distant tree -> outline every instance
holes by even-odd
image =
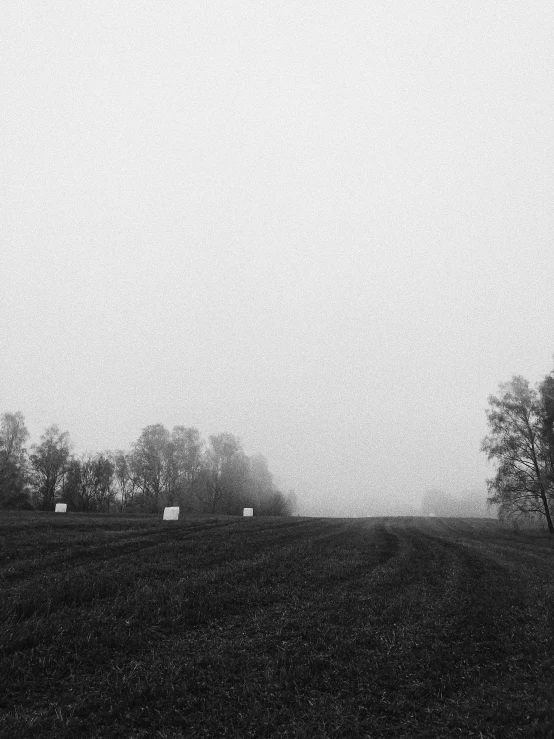
[[[291,489],[287,492],[286,499],[287,515],[291,516],[297,514],[298,508],[298,500],[297,495],[295,491]]]
[[[144,428],[139,438],[133,445],[133,449],[130,456],[130,465],[134,480],[138,490],[137,497],[143,509],[149,512],[156,512],[165,505],[168,490],[167,483],[167,458],[170,439],[169,431],[161,424],[154,424]]]
[[[83,458],[81,465],[81,485],[83,493],[87,502],[87,506],[85,510],[100,511],[107,511],[114,500],[115,496],[115,491],[112,484],[114,473],[114,465],[110,459],[105,455],[101,453],[93,456],[89,455]]]
[[[60,431],[57,425],[49,426],[27,456],[25,445],[28,435],[22,413],[6,413],[0,417],[0,507],[32,507],[29,492],[36,507],[51,511],[57,501],[66,502],[71,510],[84,511],[110,510],[114,505],[120,510],[128,509],[156,512],[165,505],[178,505],[186,511],[200,510],[233,514],[241,513],[243,507],[254,507],[258,515],[291,515],[296,506],[296,497],[292,491],[286,497],[276,486],[264,455],[246,456],[238,438],[228,432],[211,436],[207,449],[197,429],[176,425],[170,433],[161,423],[145,427],[129,452],[122,451],[83,455],[80,459],[72,456],[69,433]]]
[[[224,469],[223,480],[225,491],[225,501],[222,507],[222,511],[229,514],[242,514],[243,507],[252,507],[250,495],[250,478],[251,472],[250,463],[250,459],[241,448],[236,454],[231,457]]]
[[[296,496],[292,491],[287,498],[275,485],[265,457],[259,454],[249,457],[244,452],[238,438],[228,432],[209,437],[209,445],[204,456],[204,464],[203,471],[205,478],[204,486],[199,489],[199,498],[204,510],[213,513],[219,512],[235,515],[241,514],[244,507],[253,507],[256,515],[280,516],[291,515],[296,505]]]
[[[266,459],[263,455],[259,454],[249,457],[249,472],[248,501],[258,515],[267,515],[276,516],[291,515],[296,507],[296,494],[291,490],[287,497],[276,487]]]
[[[170,482],[170,493],[172,501],[179,504],[186,510],[194,510],[196,494],[201,484],[202,477],[203,449],[204,443],[201,438],[199,431],[195,428],[187,428],[183,426],[175,426],[172,431],[168,450],[168,478]]]
[[[284,494],[280,491],[276,489],[262,499],[258,507],[259,515],[274,516],[288,516],[292,515],[292,509]]]
[[[554,488],[554,372],[545,377],[543,381],[539,384],[539,396],[542,421],[541,428],[541,439],[544,447],[546,459],[548,484],[551,489]]]
[[[66,466],[65,473],[62,479],[61,489],[59,495],[60,501],[67,503],[69,510],[76,511],[84,510],[81,485],[81,477],[82,469],[80,460],[75,458],[70,458]]]
[[[249,458],[249,473],[250,483],[248,492],[252,507],[259,508],[262,501],[269,498],[275,491],[273,476],[269,469],[268,462],[264,455],[260,454],[256,454]]]
[[[211,514],[217,511],[227,513],[236,512],[239,505],[237,498],[240,492],[244,493],[244,483],[241,490],[241,483],[245,482],[248,467],[248,463],[241,446],[239,439],[230,433],[209,436],[209,446],[205,454],[204,462],[206,474],[206,485],[204,489],[199,491],[199,496]]]
[[[113,480],[115,492],[115,501],[120,510],[131,507],[133,504],[138,488],[138,483],[133,472],[131,455],[119,449],[112,457],[112,461],[114,465],[114,475]]]
[[[114,464],[108,455],[101,453],[95,456],[93,463],[94,497],[98,510],[104,510],[108,511],[115,501],[115,489],[113,484],[115,467]]]
[[[65,477],[60,495],[60,499],[67,503],[72,510],[83,511],[109,511],[110,507],[115,501],[114,473],[115,465],[108,455],[100,453],[94,455],[88,454],[79,459],[71,459],[67,464]]]
[[[31,507],[26,487],[27,479],[27,455],[25,444],[29,435],[21,412],[15,413],[4,413],[0,418],[0,508],[20,508]]]
[[[499,505],[499,517],[523,516],[528,517],[544,516],[550,533],[554,533],[550,509],[552,498],[552,471],[544,402],[523,377],[514,376],[511,381],[500,385],[499,396],[490,396],[487,416],[490,433],[482,442],[482,449],[487,455],[489,460],[497,460],[498,466],[495,477],[487,481],[489,493],[488,502]]]
[[[460,503],[464,517],[496,518],[498,514],[497,507],[488,502],[486,492],[482,487],[463,491],[460,496]]]
[[[421,511],[421,515],[426,516],[433,514],[442,517],[457,517],[465,515],[460,501],[455,498],[451,495],[439,489],[434,488],[425,491],[422,498]]]
[[[58,425],[51,425],[42,435],[40,444],[32,446],[32,453],[30,457],[31,475],[33,494],[39,508],[43,510],[53,510],[55,498],[61,495],[64,478],[69,465],[70,457],[70,442],[68,432],[60,432]]]
[[[487,496],[484,490],[473,490],[462,493],[458,496],[454,496],[439,489],[429,489],[423,493],[421,506],[419,514],[425,516],[433,515],[443,517],[490,517],[494,515],[490,510],[490,506],[487,507]],[[407,515],[419,515],[415,512]]]
[[[166,505],[180,505],[189,510],[193,509],[194,494],[200,483],[203,463],[202,451],[203,443],[197,429],[177,426],[170,432],[161,424],[147,426],[141,434],[128,458],[128,469],[130,476],[126,483],[137,491],[133,498],[147,510],[154,511]],[[120,458],[115,470],[120,484],[126,472],[125,462]]]

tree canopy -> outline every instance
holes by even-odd
[[[69,510],[90,511],[130,511],[157,512],[167,505],[179,505],[184,512],[199,512],[240,514],[243,507],[253,507],[259,515],[290,515],[296,506],[294,494],[285,495],[276,487],[264,455],[247,456],[238,437],[226,432],[210,436],[207,443],[203,440],[198,429],[177,425],[170,431],[161,424],[147,425],[128,451],[120,450],[74,456],[68,431],[63,433],[56,425],[48,426],[38,444],[33,444],[28,455],[25,446],[28,434],[22,413],[4,413],[0,423],[0,507],[9,508],[33,507],[44,510],[53,510],[57,502],[67,502]]]
[[[551,382],[549,378],[545,379],[540,390],[533,389],[525,378],[515,375],[510,382],[501,384],[498,396],[490,396],[487,417],[490,433],[482,441],[482,449],[489,459],[498,462],[495,476],[487,481],[490,503],[498,504],[500,517],[522,516],[529,518],[544,517],[550,532],[554,533],[551,511],[553,493],[552,456],[553,448],[551,442],[552,425]]]

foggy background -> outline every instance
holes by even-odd
[[[295,489],[302,515],[356,515],[419,513],[425,491],[439,489],[456,498],[474,490],[485,501],[485,478],[493,473],[480,450],[488,395],[517,373],[535,383],[553,368],[554,5],[550,2],[278,2],[7,2],[1,27],[0,208],[0,412],[22,410],[35,443],[46,426],[56,422],[82,452],[129,447],[147,424],[195,426],[206,436],[225,431],[238,435],[247,454],[263,453],[282,490]]]

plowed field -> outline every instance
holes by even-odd
[[[542,531],[515,531],[484,519],[373,518],[363,519],[191,518],[169,523],[151,518],[0,512],[0,737],[127,737],[168,739],[214,737],[345,737],[554,737],[554,538]]]

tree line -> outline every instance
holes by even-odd
[[[489,496],[487,502],[498,505],[498,514],[501,519],[520,518],[545,523],[550,533],[554,533],[552,514],[554,503],[554,370],[533,388],[523,376],[513,376],[511,381],[500,384],[498,396],[489,396],[489,408],[486,412],[490,434],[482,441],[482,449],[497,466],[495,477],[487,481]]]
[[[147,425],[128,451],[106,452],[76,456],[68,432],[61,432],[57,425],[48,426],[38,442],[27,449],[28,434],[23,413],[3,413],[0,419],[0,508],[32,509],[50,511],[59,502],[67,503],[68,510],[98,512],[134,512],[157,513],[166,506],[179,506],[182,512],[241,514],[244,507],[254,507],[256,515],[292,515],[297,505],[293,490],[286,495],[276,487],[266,459],[263,455],[246,456],[238,438],[230,433],[212,434],[206,444],[197,429],[177,425],[170,431],[161,424]]]

